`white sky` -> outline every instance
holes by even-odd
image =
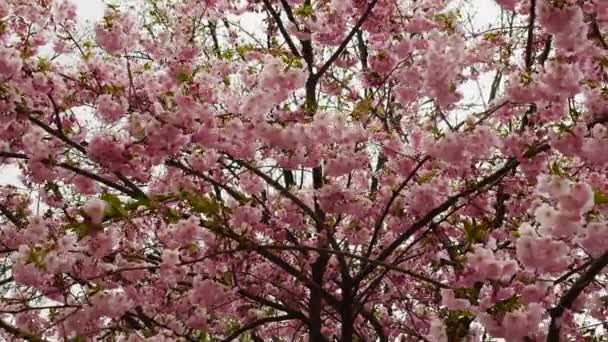
[[[78,17],[81,18],[81,23],[92,22],[96,21],[103,16],[104,8],[104,4],[102,0],[72,0],[73,3],[77,5],[78,9],[77,8]]]

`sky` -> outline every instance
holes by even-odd
[[[104,8],[104,4],[102,0],[72,0],[73,3],[76,4],[77,8],[78,17],[81,18],[82,23],[84,24],[88,21],[89,22],[93,22],[97,20],[103,16]]]

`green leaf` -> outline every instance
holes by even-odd
[[[46,73],[50,68],[50,61],[46,58],[42,57],[38,57],[38,66],[40,70],[42,73]]]
[[[108,193],[104,193],[99,197],[107,203],[108,203],[108,207],[106,209],[104,214],[106,219],[108,219],[127,216],[122,202],[116,195]]]
[[[358,121],[363,117],[370,113],[372,110],[372,100],[370,99],[364,99],[360,101],[354,106],[353,112],[351,114],[351,118],[352,116],[353,120]]]
[[[561,167],[557,161],[551,163],[550,170],[550,174],[553,175],[560,176],[564,175],[564,173]]]
[[[81,239],[87,236],[89,231],[89,226],[85,223],[71,223],[73,224],[69,224],[64,228],[67,230],[75,232],[78,236],[80,240]]]
[[[169,223],[177,223],[181,218],[180,214],[174,209],[169,209],[166,214],[166,218]]]
[[[141,206],[145,207],[149,207],[151,201],[147,198],[141,198],[137,200],[129,202],[125,204],[124,205],[124,210],[128,211],[132,211],[136,210]]]
[[[183,196],[188,202],[194,211],[198,213],[202,213],[208,216],[213,216],[219,213],[221,208],[219,203],[213,199],[203,196],[199,196],[195,194],[189,193],[184,193]]]
[[[43,267],[44,265],[43,260],[44,262],[44,258],[48,253],[48,251],[44,249],[40,248],[35,248],[30,252],[29,259],[28,261],[38,267]]]
[[[208,342],[210,341],[209,336],[206,332],[201,332],[198,339],[199,342]]]
[[[313,8],[311,4],[306,4],[297,8],[293,11],[295,15],[303,17],[312,17],[314,10],[313,12]]]
[[[183,72],[178,72],[176,78],[179,83],[183,83],[190,82],[192,79],[192,75],[188,73],[181,71]]]
[[[467,240],[470,243],[476,243],[483,242],[486,234],[486,227],[481,224],[477,224],[473,222],[468,222],[464,222],[464,228]]]
[[[520,300],[520,296],[515,295],[511,297],[502,301],[497,302],[488,312],[494,315],[501,315],[510,312],[514,311],[522,307]]]
[[[234,50],[230,49],[226,49],[226,50],[222,52],[220,58],[228,60],[231,60],[234,56],[235,55]]]
[[[598,190],[594,192],[594,201],[596,205],[599,205],[608,204],[608,194],[606,193],[604,193]]]
[[[459,338],[456,340],[464,340],[469,330],[470,324],[476,316],[472,312],[467,311],[454,310],[456,311],[448,311],[447,316],[445,320],[446,329],[449,336],[454,336]]]

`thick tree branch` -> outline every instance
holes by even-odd
[[[557,305],[550,310],[551,320],[546,342],[560,342],[561,318],[564,312],[569,309],[583,291],[608,264],[608,251],[607,251],[591,263],[587,271],[578,278],[572,286],[560,299]]]
[[[7,208],[4,205],[0,204],[0,211],[9,221],[15,225],[15,226],[20,228],[24,226],[25,223],[21,221],[21,219],[17,217]]]
[[[2,320],[0,320],[0,329],[1,329],[16,337],[26,341],[35,342],[45,342],[46,340],[29,333],[11,325]]]
[[[530,0],[530,8],[529,21],[527,35],[527,39],[525,51],[525,64],[526,72],[530,73],[532,66],[534,62],[534,31],[536,16],[536,0]]]

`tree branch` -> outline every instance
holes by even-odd
[[[440,205],[432,210],[423,217],[414,223],[385,249],[380,254],[377,259],[379,261],[385,261],[402,243],[406,241],[420,229],[432,222],[434,218],[447,210],[452,206],[457,203],[460,199],[479,191],[484,188],[495,184],[499,181],[509,172],[517,167],[521,163],[515,158],[511,158],[504,166],[489,176],[475,184],[469,188],[455,195],[450,197]],[[529,151],[523,156],[529,158],[537,154],[550,148],[548,144],[543,144]],[[355,279],[360,281],[362,279],[373,270],[373,266],[369,265],[359,273]]]
[[[604,254],[591,263],[588,270],[578,278],[572,286],[561,298],[556,306],[550,310],[551,320],[546,342],[559,342],[560,338],[561,321],[561,317],[566,310],[569,309],[578,297],[584,290],[608,264],[608,249]]]
[[[0,320],[0,329],[4,330],[5,331],[18,338],[20,338],[27,341],[34,342],[45,342],[46,340],[29,333],[11,325],[2,320]]]
[[[338,48],[328,60],[323,64],[319,70],[315,75],[315,79],[320,79],[323,75],[335,61],[346,48],[351,40],[355,35],[362,25],[367,19],[372,12],[378,0],[372,0],[364,13],[351,30],[345,39]]]
[[[298,50],[285,27],[284,26],[279,14],[272,6],[269,0],[263,0],[264,5],[271,15],[277,24],[278,28],[290,49],[293,54],[297,57],[302,57]]]
[[[279,316],[262,318],[247,325],[237,330],[229,336],[221,341],[224,342],[228,342],[234,340],[244,333],[251,330],[264,325],[268,323],[273,323],[285,321],[295,318],[294,316],[288,314]]]

